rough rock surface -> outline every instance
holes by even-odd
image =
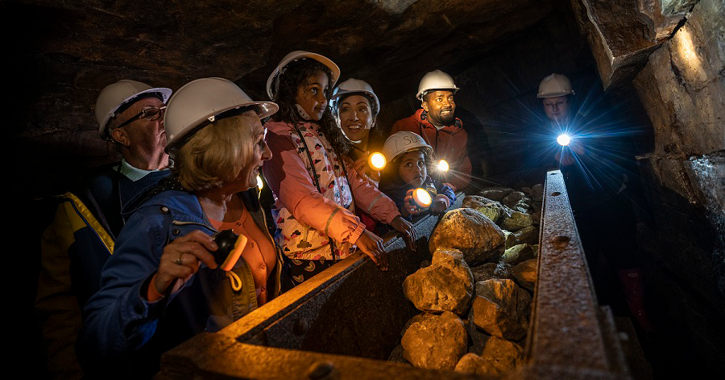
[[[512,232],[505,230],[503,230],[504,234],[505,244],[505,249],[508,249],[518,244],[516,237]]]
[[[414,366],[429,369],[453,370],[460,359],[467,351],[468,336],[462,320],[454,314],[445,311],[442,315],[419,322],[413,323],[406,332],[401,343],[404,348],[404,358]]]
[[[518,211],[514,211],[508,216],[504,218],[501,224],[502,228],[512,232],[514,232],[529,226],[533,225],[533,220],[531,216],[527,213]]]
[[[531,245],[527,244],[519,244],[505,250],[500,262],[514,266],[515,266],[527,260],[533,259],[537,256]]]
[[[482,196],[472,195],[467,195],[462,202],[462,207],[467,208],[476,209],[495,223],[499,224],[501,220],[507,213],[505,207],[500,202],[489,199]]]
[[[515,237],[518,244],[529,244],[533,245],[538,243],[539,233],[538,228],[533,226],[529,226],[514,232]]]
[[[510,188],[489,188],[479,191],[479,195],[492,200],[497,201],[501,201],[514,190]]]
[[[529,290],[533,291],[537,280],[537,259],[531,259],[522,262],[515,266],[512,270],[512,274],[519,285]]]
[[[430,249],[434,251],[440,247],[456,248],[462,252],[465,261],[471,266],[481,264],[487,261],[497,260],[504,253],[504,233],[497,225],[478,211],[466,208],[462,208],[447,212],[431,235],[430,240]]]
[[[473,323],[481,329],[490,334],[504,339],[519,340],[525,337],[528,326],[528,321],[531,302],[531,297],[527,291],[519,287],[513,280],[503,279],[492,279],[476,283],[476,295],[473,302]]]
[[[460,315],[464,314],[468,310],[473,293],[473,282],[474,278],[460,251],[455,249],[439,248],[434,252],[431,265],[420,269],[406,278],[403,283],[403,290],[405,295],[414,305],[418,310],[433,312],[450,311]]]
[[[482,357],[486,359],[488,367],[490,368],[492,374],[499,374],[507,372],[515,368],[518,364],[522,362],[523,356],[523,349],[518,345],[510,341],[493,336],[487,342]]]
[[[501,202],[505,205],[510,208],[514,208],[519,201],[525,198],[526,198],[526,194],[520,191],[514,191],[509,194],[503,198]]]
[[[513,267],[511,265],[501,262],[496,263],[487,263],[471,268],[471,271],[474,277],[474,282],[478,282],[483,281],[494,278],[505,279],[514,279],[512,271]]]
[[[485,375],[491,373],[493,369],[490,366],[488,361],[482,357],[474,353],[468,353],[462,357],[455,367],[454,371],[457,372],[467,374]]]

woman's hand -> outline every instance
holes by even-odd
[[[372,169],[368,163],[368,159],[371,152],[366,152],[365,155],[356,160],[353,164],[354,170],[362,177],[366,176],[374,181],[379,182],[380,180],[380,172]]]
[[[383,239],[368,230],[364,230],[362,234],[355,243],[360,250],[372,259],[381,271],[387,271],[389,267],[387,256],[383,246]]]
[[[404,219],[400,216],[396,216],[391,223],[391,227],[392,227],[401,234],[410,250],[415,251],[417,250],[416,243],[417,239],[417,235],[416,231],[411,223]]]
[[[164,249],[160,261],[158,270],[154,278],[153,285],[159,294],[166,294],[170,287],[175,286],[170,293],[177,290],[197,272],[202,262],[212,269],[216,269],[217,265],[212,254],[208,251],[216,251],[218,248],[212,237],[198,230],[196,230],[175,240],[167,245]],[[177,285],[173,286],[177,278],[183,280]]]

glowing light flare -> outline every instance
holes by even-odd
[[[368,163],[371,168],[377,171],[380,171],[384,169],[387,163],[387,161],[385,157],[382,153],[377,152],[370,154],[370,155],[368,159]]]
[[[420,207],[426,208],[430,206],[432,202],[432,198],[430,194],[425,189],[421,188],[416,188],[413,193],[413,198],[417,205]]]
[[[557,143],[562,146],[568,146],[570,143],[572,139],[571,138],[569,135],[564,133],[565,134],[560,134],[557,138]]]
[[[449,164],[444,160],[440,160],[437,165],[437,170],[441,172],[448,172],[450,167],[449,168]]]
[[[261,177],[262,176],[257,175],[256,179],[257,183],[257,186],[260,191],[264,188],[264,183]]]

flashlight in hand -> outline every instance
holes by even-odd
[[[378,152],[374,152],[369,155],[368,160],[368,164],[372,169],[376,171],[380,171],[384,169],[387,163],[387,161],[385,157],[382,153]]]
[[[570,143],[572,139],[571,138],[569,135],[564,133],[565,134],[560,134],[557,138],[557,143],[562,146],[568,146]]]
[[[418,207],[423,209],[427,208],[431,205],[432,201],[432,197],[428,191],[422,188],[417,188],[412,191],[412,197]]]
[[[224,230],[213,235],[214,242],[217,244],[218,248],[213,254],[215,261],[221,269],[228,272],[232,269],[240,257],[248,241],[247,237],[243,235],[238,235],[230,230]]]

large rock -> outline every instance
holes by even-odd
[[[478,211],[466,208],[462,208],[447,212],[430,236],[430,249],[434,251],[440,247],[456,248],[462,252],[465,261],[471,266],[481,264],[487,261],[495,261],[504,253],[504,233],[497,225]]]
[[[534,290],[535,284],[537,280],[537,267],[538,259],[531,259],[526,261],[522,262],[517,265],[512,269],[512,273],[516,281],[520,286],[532,291]]]
[[[512,271],[513,267],[511,265],[501,262],[496,263],[488,263],[478,266],[470,268],[474,278],[474,282],[478,282],[483,281],[494,278],[503,279],[514,279]]]
[[[523,351],[521,347],[514,343],[494,336],[487,340],[484,350],[481,354],[471,353],[464,355],[455,367],[455,372],[470,374],[485,375],[499,375],[511,371],[522,362],[523,356]]]
[[[527,260],[534,259],[536,255],[531,245],[527,244],[519,244],[507,249],[506,250],[501,258],[501,262],[514,266],[515,266]]]
[[[493,336],[486,343],[482,357],[486,359],[488,370],[489,368],[491,374],[501,374],[510,371],[515,368],[518,364],[522,362],[523,356],[523,349],[518,345],[510,341]]]
[[[533,245],[538,243],[538,237],[539,232],[537,228],[533,226],[529,226],[521,229],[515,232],[514,231],[514,235],[518,244],[529,244]]]
[[[420,269],[405,279],[403,283],[403,290],[405,295],[414,305],[418,309],[422,311],[435,312],[449,311],[461,315],[467,311],[473,294],[473,282],[474,278],[460,251],[455,249],[439,248],[434,251],[431,265]]]
[[[506,208],[500,202],[489,199],[482,196],[472,195],[467,195],[462,202],[462,207],[467,208],[476,209],[497,224],[507,215]]]
[[[476,295],[473,302],[473,323],[478,327],[491,335],[510,340],[519,340],[525,337],[528,326],[528,320],[531,301],[531,297],[528,292],[517,285],[513,280],[503,279],[492,279],[476,283]]]
[[[506,230],[513,232],[520,230],[533,224],[533,220],[531,216],[527,213],[518,211],[514,211],[508,216],[504,218],[501,224],[501,227]]]
[[[405,350],[403,354],[406,360],[415,366],[428,369],[453,370],[460,359],[467,351],[468,336],[462,320],[454,314],[445,311],[442,315],[426,319],[420,322],[413,323],[406,331],[401,343]]]
[[[505,244],[505,249],[508,249],[518,244],[516,237],[513,232],[507,231],[508,230],[503,230],[504,234]]]
[[[489,188],[480,191],[479,194],[480,196],[496,201],[501,201],[514,190],[510,188]]]
[[[510,208],[514,208],[519,201],[527,197],[526,196],[523,192],[518,191],[514,191],[509,194],[503,198],[501,202],[505,205]]]

